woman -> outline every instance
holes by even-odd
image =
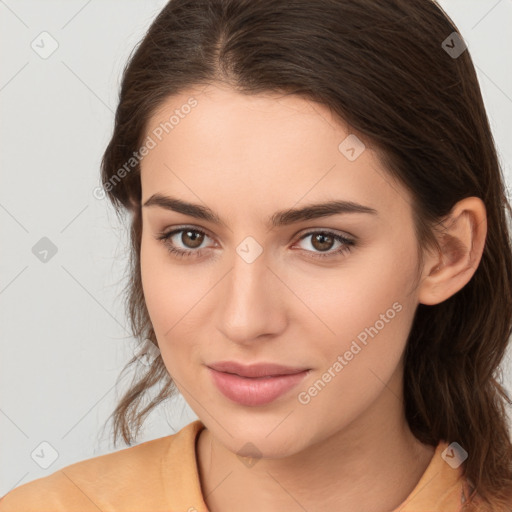
[[[431,0],[320,0],[312,1],[173,0],[161,11],[125,69],[114,131],[101,165],[104,188],[117,209],[131,214],[132,262],[129,301],[134,336],[159,348],[146,373],[134,383],[114,412],[114,436],[132,444],[149,410],[179,390],[199,417],[176,434],[77,463],[13,490],[1,502],[0,511],[49,510],[311,511],[328,509],[366,512],[499,511],[512,510],[512,447],[504,408],[511,403],[496,376],[511,334],[512,308],[511,246],[503,179],[471,58],[452,21]],[[144,393],[157,383],[161,392],[143,409]]]

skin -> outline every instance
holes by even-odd
[[[193,96],[199,103],[150,151],[141,163],[142,203],[158,193],[211,208],[225,223],[217,224],[153,205],[143,207],[141,266],[145,297],[164,363],[187,402],[206,426],[197,440],[197,458],[203,494],[210,511],[312,511],[327,510],[386,512],[398,507],[412,491],[431,460],[435,448],[421,443],[410,432],[404,414],[402,395],[403,354],[417,304],[438,304],[458,291],[470,280],[480,261],[486,234],[485,206],[479,198],[467,198],[455,205],[445,233],[439,236],[443,252],[424,251],[424,264],[420,269],[417,242],[414,235],[410,194],[388,175],[369,146],[352,162],[337,147],[351,132],[330,114],[329,109],[298,97],[273,94],[245,96],[218,84],[189,90],[168,99],[148,123],[146,136]],[[303,383],[267,405],[252,407],[231,402],[216,388],[205,365],[220,360],[233,360],[249,364],[262,361],[312,369]],[[336,199],[351,201],[376,209],[378,214],[350,213],[332,215],[269,229],[264,222],[277,211]],[[296,395],[314,385],[364,329],[374,325],[397,302],[402,308],[307,404],[300,403]],[[180,259],[170,253],[158,234],[181,227],[199,229],[207,234],[197,242],[181,231],[169,242],[182,249],[203,250],[202,256]],[[356,240],[350,251],[335,254],[341,243],[314,244],[315,235],[302,236],[312,231],[330,230]],[[250,264],[235,250],[250,235],[264,251]],[[257,447],[261,456],[252,460],[248,442]],[[327,252],[332,256],[321,259],[313,256]]]

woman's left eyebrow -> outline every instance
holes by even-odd
[[[350,201],[337,200],[327,202],[307,205],[300,208],[291,208],[275,212],[266,223],[267,227],[272,228],[289,225],[303,221],[339,214],[358,214],[362,213],[367,214],[378,215],[378,211],[373,208]],[[143,205],[145,207],[156,206],[192,217],[210,222],[216,224],[221,224],[225,226],[227,225],[216,213],[207,206],[191,203],[169,196],[156,193],[151,196]]]

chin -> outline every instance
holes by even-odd
[[[258,417],[253,413],[241,414],[238,418],[232,416],[220,415],[224,419],[220,425],[214,421],[204,422],[217,440],[232,452],[240,456],[245,457],[276,459],[287,457],[300,452],[314,442],[305,430],[303,425],[308,421],[300,422],[292,420],[293,413],[286,417],[292,409],[288,408],[278,413],[274,412],[263,417]]]

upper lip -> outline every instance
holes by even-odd
[[[271,363],[259,363],[250,365],[246,365],[232,361],[222,361],[206,365],[209,366],[208,367],[217,371],[235,374],[245,377],[259,377],[285,375],[300,373],[310,369],[308,368],[297,368]]]

